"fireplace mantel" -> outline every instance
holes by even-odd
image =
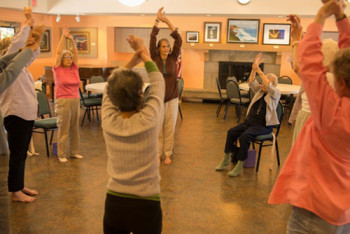
[[[184,49],[188,49],[207,50],[205,51],[214,50],[227,50],[246,51],[250,51],[269,52],[291,52],[292,50],[292,46],[279,46],[269,45],[251,44],[229,43],[225,44],[221,43],[183,43],[182,48]]]

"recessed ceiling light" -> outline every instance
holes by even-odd
[[[243,5],[245,5],[251,2],[251,0],[237,0],[238,2],[239,3]]]
[[[136,6],[140,5],[146,1],[144,0],[117,0],[122,4],[128,6]]]

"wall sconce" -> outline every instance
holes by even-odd
[[[80,17],[78,13],[75,18],[77,23],[81,22],[80,21]]]
[[[57,23],[60,22],[61,18],[60,14],[58,14],[56,18],[56,21]]]

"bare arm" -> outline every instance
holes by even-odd
[[[58,45],[54,60],[54,67],[56,68],[61,64],[62,54],[65,38],[66,38],[68,34],[69,36],[69,31],[67,27],[65,27],[63,28],[63,32],[62,34],[59,42]]]
[[[73,61],[75,65],[78,65],[78,52],[73,36],[70,34],[65,37],[68,38],[71,42],[72,46],[72,50],[71,51],[73,54]]]
[[[292,54],[293,68],[294,72],[298,74],[299,76],[299,66],[298,55],[299,41],[301,40],[302,30],[300,19],[297,15],[288,15],[286,20],[291,22],[291,35],[293,42],[293,49]]]
[[[55,55],[54,62],[54,67],[56,68],[61,64],[61,60],[63,48],[63,45],[65,38],[63,34],[62,35],[58,44],[57,50]]]

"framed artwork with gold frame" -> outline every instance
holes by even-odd
[[[77,49],[78,53],[85,54],[89,54],[90,52],[90,43],[91,45],[90,37],[90,33],[86,31],[72,31],[69,33],[73,36]],[[71,42],[70,40],[66,40],[67,42],[67,48],[70,49],[72,48]]]

